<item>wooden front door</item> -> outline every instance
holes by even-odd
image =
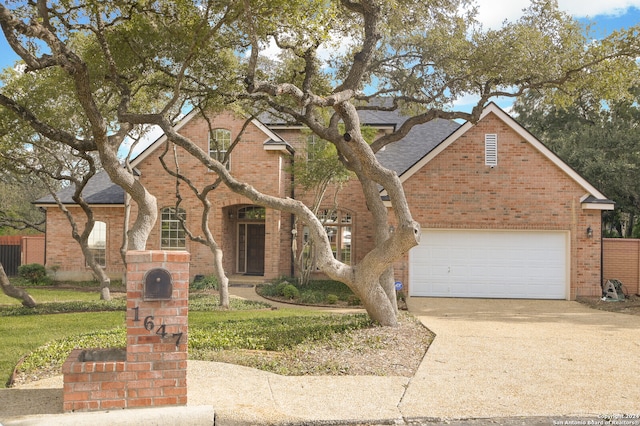
[[[238,261],[239,271],[249,275],[264,275],[265,237],[265,224],[260,224],[246,223],[244,224],[239,224],[239,254]]]

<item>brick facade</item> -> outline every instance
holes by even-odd
[[[601,210],[587,210],[582,208],[580,199],[587,193],[575,181],[494,114],[489,114],[403,183],[414,219],[425,229],[516,230],[561,230],[570,232],[570,242],[571,300],[578,296],[596,296],[600,294],[600,240]],[[498,165],[492,168],[485,165],[484,149],[484,134],[498,134]],[[407,261],[398,264],[397,277],[408,283]],[[592,227],[593,237],[589,238],[586,232],[587,227]]]
[[[286,172],[290,157],[278,151],[266,151],[263,144],[267,139],[264,132],[251,123],[242,134],[242,139],[230,155],[230,170],[232,174],[263,193],[282,197],[290,194],[290,178]],[[215,239],[222,248],[225,271],[229,274],[238,273],[237,256],[237,231],[239,223],[248,223],[253,221],[238,221],[237,208],[252,205],[251,201],[230,191],[223,183],[209,195],[212,206],[209,218],[210,228]],[[286,242],[290,248],[290,215],[269,209],[266,213],[264,277],[272,278],[289,273],[290,256],[286,256],[287,251],[281,248]],[[156,155],[149,156],[136,166],[143,172],[139,179],[153,195],[157,196],[158,209],[175,205],[176,182],[163,169],[158,157],[165,147],[161,147]],[[199,188],[214,182],[218,176],[207,169],[181,149],[177,149],[178,169]],[[212,254],[207,246],[187,240],[185,249],[192,254],[192,276],[199,274],[205,275],[212,274]],[[194,234],[202,236],[200,215],[202,205],[185,184],[180,184],[180,191],[183,198],[181,206],[187,213],[187,221]],[[200,148],[208,153],[208,123],[203,119],[197,116],[180,129],[180,133],[197,143]],[[213,127],[231,130],[232,141],[241,130],[245,119],[224,112],[212,119]],[[158,222],[149,237],[148,249],[160,249],[160,227]],[[177,169],[171,151],[164,160],[173,170]]]
[[[71,227],[67,218],[62,211],[56,208],[48,208],[46,215],[46,239],[45,244],[46,262],[45,266],[55,271],[55,279],[68,280],[90,280],[93,276],[91,269],[87,266],[79,246],[71,234]],[[112,278],[121,278],[124,270],[120,249],[122,245],[122,226],[124,219],[124,210],[122,206],[94,206],[93,211],[95,220],[105,222],[107,243],[106,264],[105,272]],[[80,207],[66,206],[73,216],[80,227],[84,226],[86,219]]]
[[[530,144],[512,125],[490,112],[444,150],[403,182],[413,216],[426,229],[558,230],[569,232],[570,297],[600,294],[600,210],[586,209],[581,202],[587,191],[571,176]],[[291,153],[265,149],[264,142],[270,137],[257,125],[249,124],[231,155],[230,171],[233,175],[267,194],[304,200],[311,197],[298,189],[292,193],[289,169],[292,159]],[[237,209],[252,204],[249,200],[220,185],[209,195],[212,205],[209,221],[214,237],[224,252],[224,267],[228,275],[238,273],[238,226],[248,221],[238,220]],[[267,209],[265,218],[264,279],[292,274],[292,218],[290,214]],[[352,257],[355,264],[373,248],[373,224],[359,182],[353,179],[337,195],[339,208],[352,214]],[[69,226],[57,209],[49,208],[47,215],[47,266],[60,265],[58,274],[86,269],[76,244],[69,236]],[[176,182],[163,169],[157,157],[164,151],[164,143],[136,163],[141,181],[157,199],[158,209],[175,206]],[[122,207],[97,207],[95,219],[107,222],[108,245],[107,272],[116,275],[123,272],[118,250],[121,244]],[[215,181],[217,177],[180,149],[176,149],[179,170],[200,187]],[[206,246],[187,240],[185,250],[191,253],[191,276],[212,274],[212,255]],[[200,203],[185,185],[180,184],[181,207],[187,211],[187,221],[194,234],[200,235]],[[194,141],[206,152],[208,148],[208,124],[203,118],[193,117],[180,128],[179,132]],[[244,118],[227,112],[211,117],[213,127],[230,130],[233,141],[244,123]],[[487,132],[498,134],[498,166],[491,168],[484,165],[484,136]],[[278,129],[278,134],[301,153],[307,137],[298,128]],[[161,249],[160,239],[161,231],[159,218],[148,239],[147,248],[153,250]],[[396,278],[408,284],[408,259],[396,263]],[[164,158],[169,167],[176,169],[172,148]],[[590,227],[594,233],[592,238],[587,237],[585,230]],[[333,197],[326,197],[327,207],[333,204]],[[298,240],[302,234],[301,225],[297,230]],[[135,204],[130,217],[135,218]]]

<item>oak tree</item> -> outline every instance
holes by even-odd
[[[169,140],[213,170],[224,185],[259,205],[292,213],[305,223],[314,242],[318,268],[329,277],[346,283],[361,300],[370,316],[384,326],[397,325],[392,264],[420,241],[420,226],[413,218],[398,175],[380,164],[374,155],[382,148],[403,138],[413,127],[437,118],[477,121],[485,104],[495,96],[517,97],[534,88],[566,100],[587,79],[600,79],[625,72],[633,66],[638,51],[633,32],[617,34],[602,42],[587,42],[582,26],[558,9],[556,1],[535,0],[518,21],[504,24],[499,30],[485,30],[475,21],[473,4],[465,0],[424,1],[412,0],[326,0],[160,1],[142,2],[123,0],[106,3],[88,0],[73,3],[36,1],[0,5],[0,24],[9,43],[25,62],[27,74],[41,74],[55,68],[65,75],[66,84],[51,90],[54,101],[72,97],[85,124],[82,133],[50,125],[40,112],[44,105],[31,105],[28,96],[10,95],[0,89],[0,105],[24,119],[38,132],[80,151],[96,151],[110,178],[130,195],[140,209],[129,233],[129,248],[142,250],[157,216],[156,198],[119,164],[117,152],[135,126],[154,124],[160,126]],[[174,116],[185,106],[206,103],[221,108],[233,107],[252,115],[267,109],[308,127],[312,132],[335,146],[339,160],[359,181],[375,223],[375,246],[354,266],[336,260],[321,222],[311,209],[300,201],[264,194],[233,176],[223,165],[174,128]],[[399,111],[409,117],[397,129],[368,144],[362,133],[358,110]],[[267,64],[278,72],[268,72],[260,55],[269,46],[278,46],[289,60]],[[471,109],[456,109],[457,99],[472,96],[476,103]],[[388,194],[391,206],[388,210],[380,195],[380,187]],[[395,232],[389,233],[390,214],[395,224]]]

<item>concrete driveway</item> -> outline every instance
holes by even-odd
[[[415,419],[425,415],[436,418],[478,418],[520,416],[625,415],[640,426],[640,317],[592,310],[576,302],[561,301],[416,298],[409,298],[408,309],[435,333],[436,337],[416,375],[410,382],[400,405],[404,418]]]

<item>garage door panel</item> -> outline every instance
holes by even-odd
[[[430,230],[423,233],[422,243],[410,251],[410,296],[513,298],[565,299],[566,295],[568,269],[566,263],[567,241],[565,232],[481,231]]]

